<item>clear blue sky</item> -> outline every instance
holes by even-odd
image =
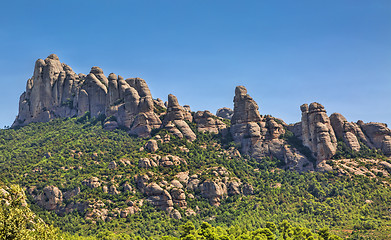
[[[209,110],[214,112],[221,107],[233,107],[234,88],[238,85],[246,86],[250,95],[258,102],[261,114],[271,114],[291,124],[300,120],[300,104],[316,101],[322,103],[329,113],[340,112],[350,121],[364,120],[391,123],[391,0],[331,0],[327,1],[301,0],[271,1],[267,0],[243,1],[186,0],[110,1],[85,0],[79,1],[15,1],[2,1],[0,20],[0,126],[11,125],[17,113],[19,97],[24,90],[27,79],[32,76],[35,60],[55,53],[78,73],[88,73],[91,66],[100,66],[107,76],[111,71],[124,77],[140,77],[146,80],[154,97],[166,100],[169,93],[176,95],[181,105],[188,104],[194,110]]]

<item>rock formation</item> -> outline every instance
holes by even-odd
[[[352,122],[348,122],[345,117],[338,113],[333,113],[330,117],[331,124],[335,132],[336,137],[346,143],[346,145],[354,151],[359,151],[361,147],[360,142],[368,147],[372,149],[378,149],[382,151],[385,155],[391,155],[391,131],[386,124],[382,123],[373,123],[375,122],[366,123],[359,121],[356,123]]]
[[[12,127],[25,125],[32,122],[46,122],[52,119],[60,117],[67,117],[82,116],[88,111],[93,118],[102,115],[113,118],[113,120],[104,125],[109,129],[113,129],[120,125],[129,128],[129,133],[144,137],[149,136],[152,129],[161,127],[161,121],[154,112],[154,101],[147,85],[143,79],[137,78],[131,78],[124,80],[123,78],[112,73],[107,78],[104,74],[102,69],[98,67],[92,67],[90,72],[87,76],[82,74],[76,75],[68,65],[61,63],[55,54],[52,54],[44,60],[40,59],[36,61],[33,77],[27,81],[26,91],[21,95],[19,105],[19,113]]]
[[[274,157],[285,161],[288,167],[302,171],[303,170],[312,170],[312,163],[301,153],[296,150],[292,149],[287,145],[286,141],[280,138],[285,132],[285,127],[287,126],[282,120],[274,118],[270,116],[261,117],[258,111],[258,105],[247,93],[246,87],[238,86],[235,91],[234,104],[234,113],[231,122],[230,132],[235,142],[241,145],[242,152],[260,160],[264,157]]]
[[[227,128],[226,124],[219,119],[217,119],[219,118],[208,111],[197,111],[194,115],[194,121],[197,125],[197,130],[200,132],[208,132],[217,134],[222,130]]]
[[[234,113],[232,109],[224,107],[225,108],[221,108],[217,110],[216,115],[217,116],[225,119],[229,119],[230,120],[232,118],[233,114]]]
[[[176,136],[180,138],[184,137],[190,141],[196,140],[196,136],[189,126],[186,121],[192,122],[193,118],[190,112],[186,110],[181,106],[179,104],[177,98],[173,95],[169,93],[168,98],[167,113],[164,118],[163,125],[169,132]]]
[[[36,201],[38,205],[46,209],[47,210],[53,210],[58,208],[58,206],[62,204],[63,199],[63,195],[61,191],[55,186],[48,186],[44,188],[42,193],[36,197]]]
[[[354,151],[359,151],[361,147],[359,141],[360,137],[358,140],[357,136],[361,136],[363,142],[365,142],[369,143],[368,139],[366,137],[362,132],[358,125],[353,123],[347,122],[346,118],[340,114],[338,113],[333,113],[330,117],[330,122],[334,130],[336,138],[339,139],[344,141],[348,147]]]
[[[14,126],[27,124],[31,122],[44,122],[56,117],[62,117],[73,116],[77,114],[77,108],[74,106],[79,86],[79,83],[82,79],[67,65],[60,62],[58,57],[53,53],[44,60],[40,59],[36,61],[33,76],[27,81],[26,90],[20,97],[19,106],[19,113],[13,125]]]
[[[391,155],[391,131],[386,124],[378,123],[349,122],[340,114],[334,113],[329,118],[323,106],[318,103],[305,104],[301,106],[302,117],[301,122],[287,126],[282,120],[269,116],[260,116],[258,104],[248,95],[245,87],[241,86],[235,87],[234,110],[227,108],[219,108],[216,116],[207,111],[191,112],[190,106],[186,105],[182,107],[175,96],[170,94],[166,103],[159,99],[153,99],[150,91],[145,81],[140,78],[130,78],[126,79],[111,72],[106,78],[102,69],[98,67],[92,67],[89,75],[77,74],[67,65],[61,62],[55,54],[51,54],[45,60],[37,59],[33,76],[27,81],[26,90],[20,97],[19,108],[19,113],[12,127],[27,125],[32,122],[45,122],[55,118],[82,116],[88,113],[92,117],[106,116],[103,125],[105,129],[112,130],[119,127],[127,129],[128,133],[142,137],[150,137],[153,129],[164,128],[170,133],[180,138],[185,138],[193,142],[196,138],[193,122],[199,132],[223,133],[223,137],[231,134],[233,139],[240,147],[242,153],[247,154],[259,160],[265,157],[273,157],[282,160],[286,163],[286,168],[300,170],[313,170],[313,164],[307,159],[314,157],[317,161],[318,169],[326,169],[324,162],[334,156],[337,150],[337,139],[342,140],[352,151],[359,152],[363,144],[372,149],[377,149],[387,155]],[[289,144],[284,136],[286,129],[290,130],[304,145],[309,148],[313,156],[305,155]],[[138,163],[145,168],[175,165],[173,161],[161,159],[143,159]],[[144,148],[151,152],[158,151],[157,140],[150,140]],[[91,187],[99,186],[100,182],[90,179],[82,182]],[[231,127],[227,127],[222,118],[231,119]],[[162,139],[155,138],[162,142],[168,142],[170,137],[168,134]]]
[[[302,116],[301,122],[288,126],[288,129],[293,132],[295,136],[303,141],[303,145],[309,148],[314,156],[317,160],[317,166],[318,170],[329,170],[332,168],[326,164],[324,160],[331,159],[335,154],[337,150],[337,140],[343,141],[353,152],[359,152],[363,144],[371,149],[377,149],[387,156],[391,156],[391,131],[386,124],[380,123],[366,123],[359,121],[356,123],[352,122],[348,122],[344,116],[338,113],[333,113],[328,117],[324,108],[320,103],[311,103],[310,106],[304,104],[301,106]]]
[[[315,102],[311,103],[309,107],[306,103],[301,106],[302,115],[302,119],[301,124],[303,145],[309,148],[312,152],[315,158],[317,158],[318,163],[324,160],[329,159],[336,153],[337,141],[332,127],[329,119],[324,108],[321,104]]]
[[[357,124],[359,125],[365,134],[368,137],[374,148],[379,149],[386,155],[389,156],[391,155],[391,131],[387,126],[386,124],[382,123],[378,123],[372,122],[368,123],[364,123],[360,120]]]

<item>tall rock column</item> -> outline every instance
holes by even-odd
[[[104,77],[102,69],[98,67],[92,67],[90,72],[83,83],[81,90],[83,91],[83,97],[79,100],[79,104],[84,108],[85,106],[90,113],[93,118],[101,114],[105,114],[106,106],[107,87],[106,82],[107,78]],[[79,115],[83,115],[85,110],[80,108],[79,111]]]
[[[329,159],[336,153],[337,141],[332,126],[331,126],[329,117],[328,117],[324,108],[321,104],[315,102],[311,103],[309,107],[305,104],[301,106],[302,116],[302,136],[303,144],[309,148],[317,159],[319,164],[324,160]]]
[[[292,147],[281,137],[285,132],[287,125],[281,120],[268,115],[262,117],[259,113],[257,104],[247,93],[246,87],[241,86],[235,88],[234,106],[234,110],[231,122],[230,132],[235,142],[241,145],[241,149],[242,153],[247,154],[258,160],[261,160],[265,157],[271,157],[283,160],[286,164],[286,168],[293,169],[300,171],[313,170],[313,164],[300,152]]]
[[[163,124],[166,129],[173,134],[181,138],[184,137],[190,141],[194,141],[196,138],[195,134],[188,125],[185,120],[190,121],[190,123],[193,119],[192,115],[181,106],[178,102],[177,97],[169,93],[168,98],[167,113],[164,119]]]
[[[27,81],[26,90],[20,97],[19,106],[19,113],[15,121],[12,126],[16,126],[25,125],[32,122],[45,122],[57,117],[72,117],[77,114],[77,110],[74,105],[77,97],[79,78],[68,65],[61,63],[59,59],[55,54],[51,54],[44,60],[40,59],[36,60],[33,77]]]
[[[131,127],[130,133],[138,135],[140,137],[146,137],[150,136],[152,129],[161,128],[161,121],[157,115],[154,111],[154,104],[153,99],[147,84],[144,79],[138,78],[131,78],[124,81],[130,86],[129,90],[125,91],[125,107],[129,114],[136,110],[136,106],[132,103],[133,99],[138,99],[137,114]]]

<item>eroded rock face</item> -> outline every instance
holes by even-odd
[[[90,179],[86,179],[82,181],[82,184],[87,186],[91,188],[97,188],[101,186],[101,184],[98,178],[96,177],[91,177]]]
[[[258,106],[254,100],[247,94],[247,90],[242,86],[238,86],[235,91],[234,104],[234,113],[231,122],[231,134],[235,142],[241,145],[242,153],[247,154],[259,160],[263,158],[272,156],[285,161],[288,164],[289,168],[294,168],[300,170],[311,170],[311,168],[302,168],[302,166],[310,166],[312,165],[306,157],[296,151],[292,151],[286,147],[287,144],[285,140],[281,139],[280,136],[284,134],[286,125],[282,120],[269,116],[261,116],[258,111]]]
[[[196,137],[195,133],[194,133],[186,122],[187,121],[192,122],[193,118],[190,112],[189,112],[179,105],[177,98],[173,95],[171,93],[168,97],[167,113],[164,119],[163,124],[166,129],[171,133],[176,136],[180,138],[184,137],[190,141],[195,141]]]
[[[77,75],[68,65],[61,63],[54,53],[44,60],[40,59],[36,61],[33,77],[27,81],[26,90],[20,97],[19,108],[19,113],[12,127],[24,125],[33,122],[45,122],[55,118],[81,116],[88,112],[93,118],[103,114],[115,118],[104,125],[106,129],[111,130],[121,126],[129,128],[129,133],[142,137],[149,137],[152,129],[161,128],[161,121],[154,112],[154,101],[147,85],[143,79],[137,78],[131,78],[124,80],[121,76],[111,73],[107,78],[104,74],[102,69],[98,67],[92,67],[88,75],[81,74]]]
[[[338,113],[333,113],[330,117],[330,121],[333,128],[336,136],[337,138],[342,140],[346,143],[348,147],[354,151],[359,151],[361,147],[358,139],[356,135],[360,135],[358,132],[358,127],[356,124],[348,122],[347,121],[345,117]],[[366,137],[364,137],[363,142],[367,141]]]
[[[216,206],[220,205],[220,203],[221,199],[227,195],[227,187],[224,183],[207,180],[200,184],[199,188],[201,192],[202,197],[209,199],[211,204]]]
[[[232,125],[252,122],[260,122],[262,119],[260,115],[258,110],[259,108],[257,104],[247,93],[247,89],[243,86],[237,86],[235,90],[234,105],[234,112],[232,117],[231,122]]]
[[[63,199],[63,195],[61,191],[55,186],[48,186],[43,189],[41,194],[36,197],[36,201],[38,205],[46,209],[47,210],[54,210],[58,208],[62,203]]]
[[[13,125],[14,126],[25,125],[32,122],[46,122],[57,117],[65,117],[77,115],[77,109],[74,105],[79,85],[80,77],[74,73],[72,69],[67,65],[60,62],[58,57],[53,53],[44,60],[40,59],[36,61],[33,76],[27,81],[26,90],[20,97],[19,106],[19,113]]]
[[[200,132],[208,132],[217,134],[222,130],[227,128],[226,124],[224,123],[214,115],[208,111],[197,111],[194,115],[194,121],[197,125],[197,130]]]
[[[358,151],[361,149],[360,142],[368,147],[372,149],[378,149],[382,151],[385,155],[391,155],[391,131],[386,124],[382,123],[376,123],[374,122],[366,123],[359,121],[356,123],[352,122],[348,122],[345,117],[338,113],[333,113],[330,117],[331,124],[335,132],[336,137],[344,141],[348,147],[354,151]]]
[[[379,149],[386,155],[389,156],[391,155],[391,131],[387,126],[387,124],[381,123],[372,122],[368,123],[363,123],[359,124],[361,128],[365,134],[370,140],[373,145],[374,148]]]
[[[225,107],[218,109],[216,113],[216,116],[226,119],[230,119],[229,120],[232,118],[234,111],[232,109]]]
[[[321,104],[315,102],[311,103],[309,107],[306,103],[301,106],[302,115],[302,119],[301,123],[302,127],[302,138],[304,146],[307,146],[312,152],[315,158],[317,158],[318,163],[324,160],[329,159],[336,153],[337,141],[332,127],[329,119],[324,108]]]
[[[174,203],[171,196],[169,192],[161,187],[157,183],[153,182],[148,183],[150,178],[146,175],[139,175],[141,176],[136,176],[136,181],[138,189],[148,197],[147,200],[154,206],[169,213],[173,211],[173,205]]]
[[[144,148],[150,152],[156,152],[158,149],[158,145],[156,140],[152,139],[150,140],[145,144]]]

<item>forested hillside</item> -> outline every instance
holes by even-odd
[[[90,118],[87,114],[78,118],[55,119],[46,123],[33,123],[20,128],[0,130],[0,181],[9,186],[17,184],[24,188],[32,210],[46,222],[73,236],[81,235],[106,239],[145,237],[159,238],[165,235],[187,239],[236,239],[258,239],[288,239],[289,235],[299,235],[298,239],[310,239],[311,231],[314,238],[327,239],[328,232],[353,239],[388,239],[391,234],[391,197],[389,171],[386,167],[390,160],[375,151],[368,150],[353,158],[342,160],[350,151],[340,142],[337,157],[329,163],[336,166],[332,172],[303,172],[284,170],[285,163],[271,156],[256,160],[240,153],[240,147],[228,137],[217,134],[199,132],[194,123],[186,122],[196,135],[196,139],[192,142],[174,136],[165,129],[158,129],[151,132],[151,138],[135,137],[120,129],[109,131],[102,129],[107,120],[103,117]]]

